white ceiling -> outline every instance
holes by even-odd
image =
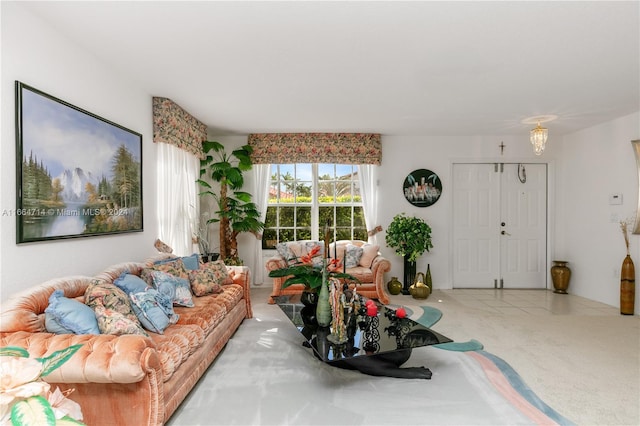
[[[377,132],[386,135],[494,135],[527,133],[532,126],[521,121],[530,116],[554,114],[560,117],[546,126],[556,135],[569,133],[640,110],[640,3],[600,1],[396,2],[217,2],[213,1],[185,2],[145,1],[139,2],[30,2],[22,4],[152,96],[169,97],[219,134],[245,134],[255,132]]]

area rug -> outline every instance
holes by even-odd
[[[430,347],[416,348],[405,366],[425,366],[433,371],[431,380],[401,379],[368,376],[358,372],[332,367],[319,361],[302,344],[303,339],[276,305],[257,304],[254,308],[254,318],[243,323],[226,347],[167,424],[172,425],[456,425],[569,425],[573,424],[539,399],[504,361],[483,350],[463,351]]]
[[[430,306],[406,305],[401,306],[406,310],[408,318],[430,328],[440,320],[442,316],[442,312],[438,309]],[[466,342],[451,342],[433,345],[433,347],[446,350],[457,351],[477,351],[483,349],[483,345],[478,341],[474,339]],[[399,305],[388,305],[391,309],[396,309],[400,307]]]

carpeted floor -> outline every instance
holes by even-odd
[[[415,349],[406,366],[424,365],[433,371],[432,380],[413,380],[373,377],[329,366],[319,361],[301,344],[302,338],[277,306],[255,303],[254,319],[245,321],[216,361],[171,419],[169,425],[394,425],[402,424],[439,425],[496,425],[573,424],[539,398],[503,360],[485,351],[463,351],[477,348],[477,341],[470,346],[445,348],[427,347]],[[439,310],[427,307],[422,312],[418,306],[408,306],[414,318],[426,324],[435,323],[441,318]],[[436,323],[434,330],[439,331]]]

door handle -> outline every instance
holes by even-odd
[[[502,229],[501,234],[504,235],[511,236],[511,234],[503,230]]]

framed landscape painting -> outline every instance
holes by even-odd
[[[70,104],[16,80],[17,199],[16,204],[17,244],[22,243],[133,232],[143,231],[142,190],[142,135]]]

